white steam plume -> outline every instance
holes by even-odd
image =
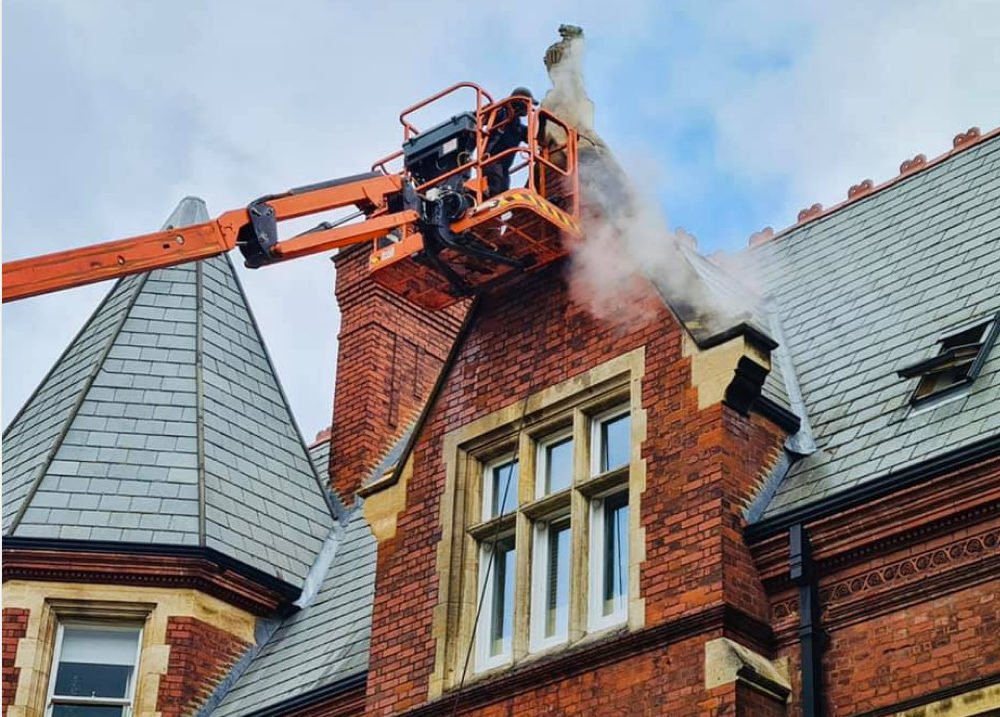
[[[570,291],[574,300],[588,309],[596,317],[627,329],[653,319],[659,299],[651,290],[651,281],[675,308],[681,304],[690,307],[707,329],[713,324],[721,328],[748,308],[744,302],[708,289],[689,258],[695,253],[693,237],[681,231],[671,232],[657,203],[639,192],[594,129],[594,106],[585,89],[582,67],[584,45],[583,32],[579,27],[563,25],[559,29],[562,39],[549,48],[544,59],[552,85],[541,106],[579,130],[579,165],[582,241],[571,246]],[[560,130],[548,122],[545,141],[553,147],[565,140]]]

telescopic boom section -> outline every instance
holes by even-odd
[[[413,223],[419,216],[411,209],[388,213],[388,198],[401,192],[403,181],[402,176],[373,173],[299,188],[254,202],[246,209],[229,211],[209,222],[4,263],[2,298],[6,302],[215,256],[230,251],[239,244],[249,259],[254,254],[254,265],[272,263],[345,247],[377,238],[398,227]],[[282,241],[277,240],[276,222],[354,205],[368,216],[367,220],[343,226],[322,225],[316,230]]]
[[[427,310],[444,308],[466,297],[494,289],[524,273],[538,270],[565,257],[568,243],[581,237],[577,130],[523,94],[495,100],[476,84],[459,82],[402,112],[403,140],[402,149],[375,164],[371,172],[301,187],[252,201],[246,208],[226,212],[213,221],[3,264],[3,302],[19,299],[215,256],[238,248],[250,269],[370,241],[369,273],[373,283]],[[413,123],[413,114],[442,99],[454,100],[457,92],[472,100],[471,108],[421,132]],[[324,222],[297,236],[279,240],[279,222],[352,206],[360,211],[332,224]]]

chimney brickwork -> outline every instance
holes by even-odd
[[[345,501],[351,502],[358,487],[393,444],[418,416],[426,401],[462,323],[467,307],[464,302],[444,310],[432,311],[418,307],[378,286],[369,276],[367,244],[338,252],[334,259],[336,270],[336,295],[341,314],[331,442],[330,475],[333,487]]]

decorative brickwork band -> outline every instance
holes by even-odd
[[[170,588],[193,588],[257,615],[286,614],[295,609],[292,604],[299,594],[299,589],[229,559],[215,551],[195,546],[165,546],[158,552],[152,549],[139,551],[134,544],[111,544],[117,551],[99,550],[107,544],[80,542],[76,549],[64,542],[29,539],[6,538],[4,542],[3,579],[130,585]]]
[[[772,605],[772,620],[776,623],[782,622],[791,618],[798,612],[798,597],[792,597],[787,599],[777,602]]]
[[[966,563],[977,562],[993,556],[1000,556],[1000,528],[995,528],[987,532],[958,541],[948,546],[933,549],[894,562],[855,576],[847,578],[821,588],[820,594],[821,604],[825,612],[839,603],[851,600],[866,593],[891,590],[915,582],[924,580],[931,574]],[[795,596],[772,604],[771,612],[773,621],[777,624],[788,620],[798,612],[798,601]]]
[[[932,550],[894,562],[888,565],[851,578],[846,579],[825,587],[820,591],[823,605],[851,598],[863,593],[893,587],[898,584],[925,577],[929,572],[997,552],[1000,544],[1000,527],[982,534],[971,537],[943,548]]]

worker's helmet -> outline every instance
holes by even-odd
[[[532,99],[532,103],[537,102],[536,101],[530,89],[522,86],[518,86],[511,91],[510,96],[526,96]]]
[[[527,97],[531,99],[532,104],[538,104],[529,88],[521,86],[515,88],[511,91],[510,96]],[[527,114],[527,107],[522,105],[522,103],[515,103],[514,106],[518,114]]]

